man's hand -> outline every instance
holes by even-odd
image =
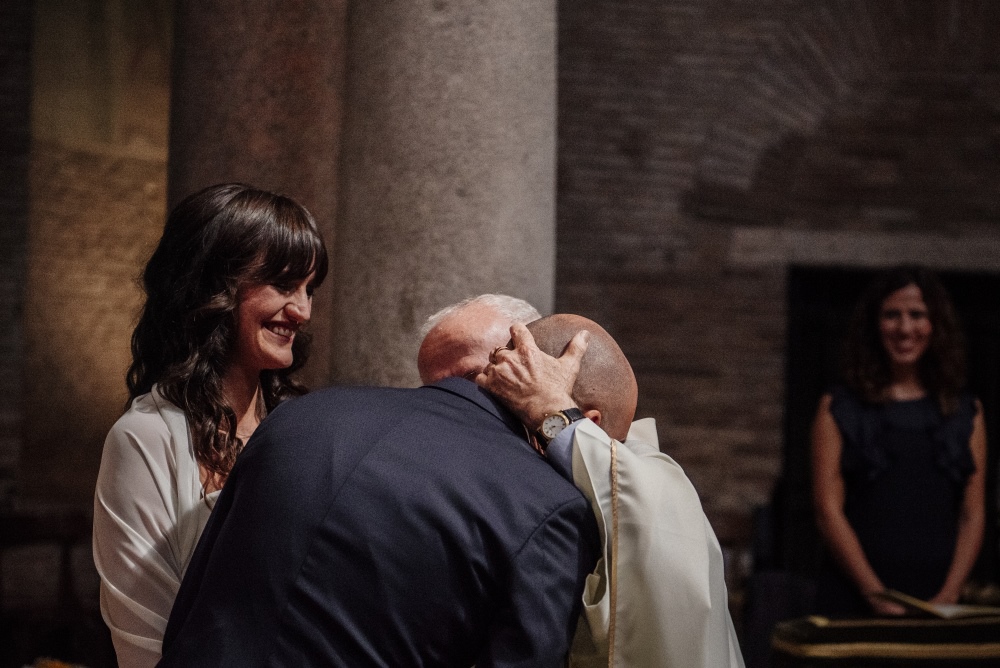
[[[531,333],[523,324],[515,323],[510,329],[512,339],[508,347],[495,350],[490,357],[490,363],[475,379],[477,383],[496,396],[531,430],[539,428],[546,414],[577,406],[572,397],[572,390],[580,369],[580,364],[587,347],[590,333],[583,329],[575,335],[559,358],[549,356],[538,348]]]

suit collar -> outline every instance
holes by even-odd
[[[424,387],[448,392],[472,402],[506,424],[510,429],[527,440],[525,428],[517,418],[491,394],[471,381],[457,377],[449,377]]]

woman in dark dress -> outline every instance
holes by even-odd
[[[941,605],[956,603],[978,555],[983,536],[986,441],[981,405],[963,389],[965,381],[964,351],[956,318],[945,290],[933,274],[921,268],[902,267],[882,274],[868,287],[855,313],[846,346],[844,383],[822,398],[812,431],[813,496],[818,526],[830,556],[820,578],[817,595],[819,611],[831,615],[902,614],[904,609],[875,595],[888,587]]]

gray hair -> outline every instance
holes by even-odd
[[[542,317],[537,309],[523,299],[501,294],[484,294],[478,296],[467,298],[455,304],[446,307],[429,316],[418,331],[421,342],[431,330],[449,316],[474,303],[491,306],[513,322],[525,324]]]

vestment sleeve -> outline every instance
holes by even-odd
[[[587,575],[597,558],[599,543],[593,517],[585,500],[577,498],[562,505],[549,515],[518,553],[509,580],[506,604],[499,609],[490,630],[486,647],[476,663],[477,668],[511,667],[538,668],[564,666],[580,611],[580,593]]]
[[[208,507],[203,510],[178,500],[179,495],[190,495],[190,489],[177,489],[178,465],[175,440],[151,401],[147,411],[131,410],[116,423],[106,439],[95,494],[93,547],[95,563],[101,578],[101,611],[111,631],[119,663],[124,668],[152,666],[159,660],[162,636],[183,572],[193,538],[180,536],[177,525],[185,519],[200,529],[198,514],[208,515]],[[181,462],[181,476],[191,476],[190,463]],[[187,445],[186,432],[181,440]]]
[[[655,427],[649,419],[634,424],[625,443],[617,443],[591,421],[581,421],[574,437],[574,481],[591,503],[601,528],[605,552],[584,593],[585,622],[573,647],[572,666],[608,665],[611,619],[614,618],[614,665],[623,667],[694,668],[743,667],[743,662],[729,613],[722,551],[703,510],[697,493],[679,465],[651,444],[656,443]]]
[[[574,421],[564,429],[551,441],[546,449],[546,456],[549,462],[557,472],[569,481],[573,483],[572,462],[572,455],[575,431],[579,423]]]

